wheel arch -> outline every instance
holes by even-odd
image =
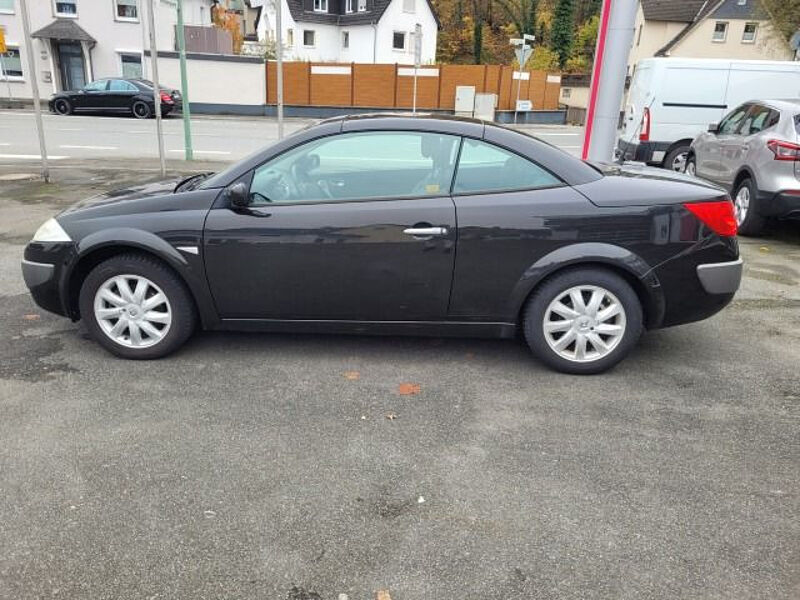
[[[202,260],[198,257],[196,265],[190,264],[182,254],[164,240],[154,234],[138,230],[127,230],[113,229],[103,231],[83,239],[78,246],[75,258],[64,271],[60,284],[61,288],[61,296],[64,300],[66,314],[75,321],[80,318],[78,303],[80,289],[86,277],[93,268],[105,260],[121,254],[134,253],[145,255],[160,261],[170,268],[186,286],[195,303],[198,314],[204,327],[214,326],[219,320],[206,282],[202,265]]]
[[[691,138],[686,138],[674,142],[669,146],[665,152],[664,157],[661,162],[662,167],[667,168],[667,158],[673,151],[682,146],[686,146],[689,148],[689,152],[693,153],[691,146],[693,139]]]
[[[757,180],[754,172],[747,166],[742,166],[737,173],[733,181],[733,185],[731,190],[731,194],[734,195],[738,186],[739,186],[744,179],[748,178],[752,180],[757,190],[758,188]]]
[[[609,244],[585,243],[560,248],[543,257],[529,267],[512,292],[512,311],[516,323],[521,323],[522,315],[528,300],[535,290],[555,276],[565,271],[580,268],[595,268],[607,270],[620,276],[632,287],[641,302],[645,325],[647,329],[657,328],[663,320],[665,309],[665,299],[658,280],[654,272],[642,258],[624,248]]]

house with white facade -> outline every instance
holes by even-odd
[[[47,98],[51,93],[65,89],[78,89],[91,80],[106,77],[147,77],[149,73],[142,49],[149,48],[149,34],[144,13],[148,0],[28,0],[34,54],[35,74],[29,72],[18,0],[0,0],[0,26],[4,31],[8,51],[0,57],[0,98],[28,99],[32,97],[30,82],[31,75],[37,77],[42,98]],[[175,50],[176,0],[154,0],[157,44],[160,50]],[[212,0],[184,0],[184,19],[187,24],[210,25]]]
[[[421,28],[421,63],[428,64],[435,62],[438,29],[440,24],[430,0],[250,0],[250,6],[263,6],[258,25],[259,40],[272,41],[276,40],[275,23],[275,2],[282,2],[282,37],[285,60],[322,62],[388,63],[414,64],[415,30],[417,23]]]

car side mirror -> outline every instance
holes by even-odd
[[[228,197],[232,205],[236,207],[244,207],[248,206],[250,202],[248,190],[248,186],[243,182],[236,182],[228,188]]]
[[[708,127],[708,132],[713,134],[717,134],[719,131],[719,124],[717,123],[710,123]]]

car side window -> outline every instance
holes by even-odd
[[[105,91],[107,87],[108,80],[98,80],[85,85],[83,89],[86,91]]]
[[[482,141],[465,138],[462,147],[454,187],[454,193],[477,193],[497,191],[513,191],[557,186],[563,184],[559,179],[538,165],[512,152]]]
[[[741,123],[750,108],[750,105],[742,105],[727,115],[720,123],[718,131],[719,134],[735,134]]]
[[[111,80],[109,83],[109,91],[131,92],[135,92],[137,91],[136,87],[132,84],[126,81],[122,80]]]
[[[459,137],[443,134],[408,131],[346,133],[312,141],[290,150],[257,168],[254,173],[250,189],[250,205],[262,205],[272,203],[314,202],[413,197],[439,196],[449,194],[458,148]]]

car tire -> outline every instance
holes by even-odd
[[[198,320],[194,301],[187,287],[177,274],[163,262],[145,255],[131,253],[112,257],[99,264],[88,275],[80,288],[79,307],[82,318],[92,338],[115,356],[130,359],[156,359],[170,354],[183,345],[193,333]]]
[[[682,173],[685,172],[686,163],[690,149],[690,145],[681,145],[668,152],[663,161],[663,167],[673,171]]]
[[[140,100],[132,103],[131,109],[133,116],[140,119],[147,119],[151,117],[152,111],[151,107],[145,102]]]
[[[595,268],[574,268],[557,273],[535,289],[527,302],[523,314],[523,329],[526,341],[535,356],[547,365],[560,372],[572,374],[594,374],[606,371],[620,362],[635,346],[643,331],[643,310],[637,294],[623,278],[608,270]],[[592,305],[595,300],[600,303],[595,309]]]
[[[53,106],[55,114],[56,113],[64,116],[72,114],[73,108],[70,102],[66,99],[62,98],[55,99]]]
[[[687,159],[686,162],[685,174],[696,178],[696,158],[694,155],[690,154]]]
[[[742,180],[735,189],[733,198],[734,202],[735,215],[738,228],[738,234],[746,236],[755,236],[761,233],[765,225],[766,219],[758,214],[758,206],[757,191],[752,179],[748,177]]]

